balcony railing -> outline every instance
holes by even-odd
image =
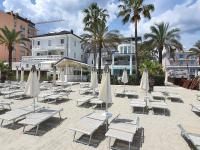
[[[35,47],[34,45],[32,49],[36,51],[42,51],[55,50],[56,49],[57,50],[61,49],[61,50],[65,48],[65,46],[63,45],[55,45],[47,46],[49,45],[45,46],[40,46],[36,45]]]
[[[22,61],[38,61],[53,60],[59,60],[64,56],[60,55],[48,55],[46,56],[24,56],[22,57]]]

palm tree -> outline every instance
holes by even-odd
[[[171,29],[168,23],[165,23],[163,22],[159,24],[155,24],[155,25],[150,27],[151,31],[150,33],[146,33],[144,36],[144,37],[147,41],[146,42],[147,45],[153,48],[153,50],[158,52],[159,58],[159,63],[162,64],[162,52],[164,48],[170,53],[172,54],[176,49],[180,50],[182,49],[182,45],[179,41],[180,37],[179,32],[180,34],[180,30],[179,28],[175,28]]]
[[[94,38],[92,34],[88,33],[89,34],[83,34],[81,35],[82,39],[81,42],[82,43],[82,47],[86,53],[90,54],[91,52],[93,55],[93,67],[96,68],[96,59],[97,55],[96,48],[97,43],[96,45],[96,40]]]
[[[123,3],[119,5],[120,11],[118,15],[119,16],[123,17],[122,21],[124,24],[130,21],[130,22],[134,23],[135,29],[135,46],[136,64],[136,75],[138,79],[138,63],[137,59],[138,43],[137,45],[138,37],[137,30],[138,22],[140,21],[142,16],[145,18],[151,19],[151,12],[154,11],[154,5],[152,4],[144,4],[144,0],[119,0]]]
[[[102,50],[107,52],[107,56],[110,57],[111,57],[111,50],[116,49],[117,49],[117,47],[121,40],[120,40],[122,37],[118,30],[110,30],[109,32],[108,27],[104,22],[105,21],[99,21],[98,25],[96,29],[97,33],[96,42],[97,42],[97,46],[99,54],[98,70],[99,74],[98,78],[100,82],[101,68],[101,64]]]
[[[188,55],[188,57],[196,55],[194,56],[197,56],[199,59],[199,65],[200,63],[200,40],[199,40],[195,43],[194,47],[189,50],[189,51],[192,53]]]
[[[9,65],[10,69],[12,66],[12,53],[14,49],[14,45],[18,43],[19,43],[21,47],[21,44],[25,49],[26,45],[26,41],[29,41],[29,39],[25,38],[20,36],[21,31],[15,31],[15,29],[10,30],[6,27],[2,28],[0,28],[0,32],[1,30],[2,34],[0,34],[0,44],[5,45],[7,47],[9,55],[8,57]]]
[[[85,15],[83,21],[84,25],[85,23],[84,31],[86,31],[89,33],[82,35],[83,39],[82,41],[83,45],[83,46],[86,50],[86,51],[90,52],[94,54],[94,67],[96,67],[96,60],[97,52],[96,48],[97,44],[96,41],[97,35],[96,31],[98,24],[100,21],[107,22],[107,18],[109,15],[107,14],[107,10],[103,9],[100,8],[97,4],[98,3],[91,3],[89,7],[88,8],[83,10],[83,12]]]

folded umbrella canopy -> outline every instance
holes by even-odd
[[[18,66],[16,69],[16,80],[18,83],[19,79],[19,75]]]
[[[21,71],[21,79],[20,79],[22,83],[24,80],[24,68],[22,66]]]
[[[146,68],[143,72],[143,73],[140,84],[140,88],[144,90],[145,90],[147,96],[147,92],[149,91],[149,78],[147,69]]]
[[[124,93],[125,91],[125,84],[128,83],[128,77],[126,68],[125,68],[122,75],[122,80],[121,80],[124,84]]]
[[[90,86],[93,90],[93,91],[95,95],[95,90],[98,86],[97,72],[96,70],[92,70],[91,73],[91,81]]]
[[[100,87],[99,95],[99,99],[100,99],[106,103],[106,112],[108,108],[108,104],[111,103],[112,103],[111,87],[110,80],[110,73],[108,69],[107,69],[105,70],[104,71],[104,72],[102,76],[102,79]]]
[[[39,95],[40,91],[40,87],[39,82],[37,75],[37,71],[35,66],[33,65],[29,74],[27,82],[25,89],[25,94],[28,96],[33,97],[34,110],[35,112],[35,98]]]

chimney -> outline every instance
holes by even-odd
[[[70,33],[71,31],[71,34],[73,34],[73,30],[71,29]]]

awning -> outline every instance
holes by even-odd
[[[85,69],[90,68],[90,65],[87,64],[77,60],[65,57],[63,58],[56,63],[55,62],[55,66],[59,68],[70,67],[74,67],[81,68]]]

